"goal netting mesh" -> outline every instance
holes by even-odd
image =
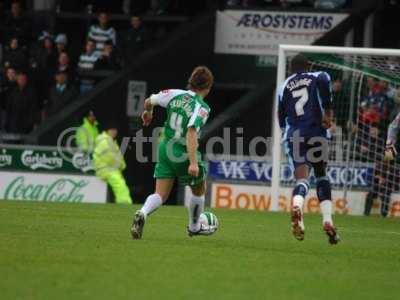
[[[385,159],[385,145],[388,126],[399,111],[400,99],[400,57],[393,56],[349,54],[342,54],[302,53],[309,59],[312,71],[325,71],[330,74],[332,81],[334,113],[334,125],[331,130],[332,138],[330,149],[328,173],[332,184],[336,201],[342,201],[340,205],[345,206],[342,211],[356,214],[365,213],[381,213],[385,215],[391,215],[391,201],[400,188],[399,165],[400,159],[389,161]],[[286,52],[286,77],[290,76],[290,62],[292,58],[301,52]],[[292,186],[294,182],[293,177],[281,176],[280,183],[281,187]],[[280,164],[287,164],[286,157],[282,151]]]

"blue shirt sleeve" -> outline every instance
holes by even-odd
[[[281,130],[285,130],[284,129],[286,126],[286,113],[283,101],[283,96],[284,86],[282,86],[279,90],[277,94],[277,98],[276,100],[278,103],[278,113],[279,123]]]
[[[320,98],[322,107],[324,110],[331,109],[332,107],[332,90],[331,79],[328,73],[324,72],[321,72],[318,77],[317,80],[318,93]]]

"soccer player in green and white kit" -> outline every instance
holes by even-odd
[[[205,184],[206,168],[198,149],[198,135],[201,128],[205,125],[211,110],[204,100],[211,90],[214,80],[213,75],[207,67],[200,66],[195,68],[188,82],[188,90],[180,90],[176,89],[166,90],[152,96],[145,100],[144,111],[142,115],[143,125],[149,126],[153,117],[153,107],[158,105],[167,109],[167,119],[164,126],[164,135],[158,147],[158,163],[156,164],[154,176],[156,180],[155,194],[148,196],[142,208],[135,213],[131,230],[133,239],[141,239],[146,218],[167,200],[176,178],[184,185],[189,185],[193,194],[189,204],[189,221],[188,232],[189,236],[210,234],[207,228],[203,228],[199,221],[199,216],[204,211],[205,192],[206,188]]]

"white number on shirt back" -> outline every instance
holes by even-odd
[[[301,88],[303,89],[293,91],[292,93],[292,97],[294,98],[298,98],[295,105],[295,109],[297,116],[301,116],[304,115],[304,107],[308,100],[309,100],[309,96],[307,88]]]
[[[171,115],[170,120],[170,126],[175,132],[174,138],[178,139],[179,138],[182,136],[183,130],[182,126],[183,118],[182,116],[175,112],[174,111]]]

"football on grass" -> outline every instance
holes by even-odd
[[[215,214],[214,214],[210,212],[203,212],[200,216],[200,222],[203,226],[204,228],[208,228],[209,232],[210,235],[216,232],[219,226],[219,222]]]

